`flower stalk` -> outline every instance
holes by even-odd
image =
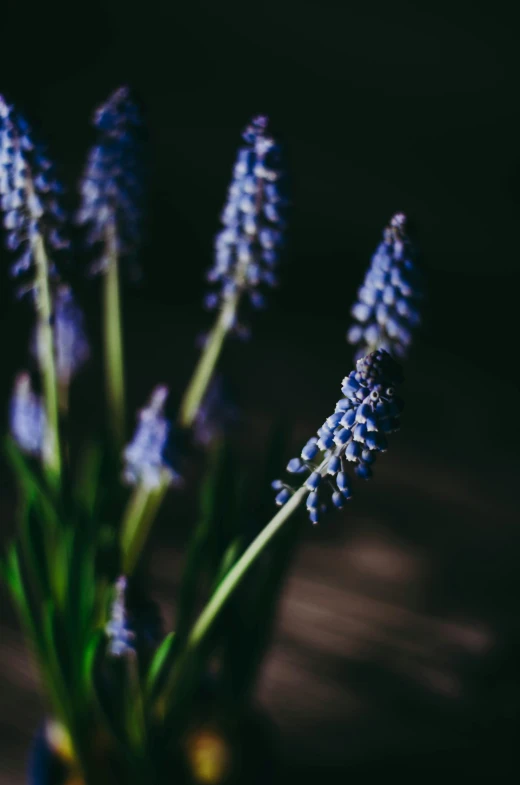
[[[184,428],[190,428],[193,424],[209,386],[212,378],[227,335],[234,324],[240,297],[240,290],[237,290],[226,300],[212,329],[207,337],[201,356],[182,400],[179,415],[179,425]]]
[[[124,444],[126,415],[123,348],[119,270],[119,266],[115,220],[107,221],[105,229],[105,238],[107,261],[107,267],[103,279],[104,322],[105,362],[105,375],[106,395],[108,410],[108,423],[111,434],[113,448],[115,454],[119,454]]]
[[[121,539],[122,571],[126,576],[131,576],[135,568],[141,553],[146,543],[154,521],[171,480],[166,472],[164,479],[158,487],[151,489],[141,483],[135,488],[130,499],[123,519]]]
[[[38,346],[38,356],[39,366],[42,382],[47,428],[44,442],[43,461],[51,485],[56,488],[60,486],[61,472],[61,458],[59,434],[58,391],[53,338],[52,319],[52,307],[49,283],[49,268],[47,256],[42,236],[37,231],[32,240],[32,248],[35,266],[35,284],[37,292]]]
[[[120,540],[124,573],[130,576],[147,539],[153,522],[169,485],[181,483],[181,479],[174,467],[174,452],[170,436],[171,425],[164,412],[169,389],[163,385],[159,385],[153,391],[147,406],[140,410],[138,417],[138,424],[132,440],[123,451],[124,463],[123,480],[134,487],[123,518]]]
[[[253,118],[242,134],[244,145],[239,149],[225,206],[221,218],[223,227],[215,238],[214,263],[207,276],[209,282],[218,288],[206,295],[205,304],[209,310],[219,309],[219,314],[207,338],[200,358],[182,401],[179,414],[179,426],[189,429],[193,424],[209,386],[227,335],[233,332],[246,336],[248,330],[239,320],[239,312],[243,307],[243,294],[247,295],[252,309],[264,308],[264,296],[260,290],[262,286],[274,287],[278,283],[274,271],[278,262],[285,224],[283,214],[285,203],[278,182],[281,176],[278,146],[268,132],[268,118],[260,115]]]

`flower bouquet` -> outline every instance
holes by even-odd
[[[157,384],[139,414],[133,435],[127,431],[121,280],[135,272],[146,196],[143,134],[139,112],[127,88],[119,88],[94,112],[94,139],[80,183],[78,205],[73,215],[63,209],[61,186],[54,165],[22,116],[0,96],[0,196],[6,245],[13,258],[12,274],[21,281],[18,291],[34,305],[34,331],[30,354],[32,366],[16,375],[10,408],[10,432],[5,447],[18,487],[17,529],[2,558],[2,571],[34,659],[46,705],[46,717],[36,734],[30,756],[29,781],[34,784],[162,783],[174,775],[177,781],[216,783],[266,779],[272,760],[271,728],[254,708],[254,688],[263,656],[268,647],[283,582],[304,524],[296,512],[305,507],[313,525],[329,510],[341,510],[353,494],[353,478],[370,479],[378,453],[387,451],[389,434],[398,430],[403,404],[397,390],[403,379],[401,367],[420,319],[421,286],[403,214],[392,217],[351,310],[353,321],[346,337],[355,350],[355,366],[343,380],[335,409],[287,467],[293,481],[274,479],[283,451],[285,422],[266,440],[264,481],[251,511],[251,493],[228,433],[232,421],[237,426],[236,408],[227,400],[218,365],[225,343],[233,336],[248,338],[248,311],[265,307],[265,291],[276,284],[289,204],[281,150],[271,134],[266,116],[255,116],[244,130],[215,244],[205,306],[216,314],[185,392],[171,415],[168,387]],[[188,544],[176,603],[175,630],[165,630],[158,604],[150,597],[143,559],[149,535],[169,489],[187,490],[182,468],[195,450],[204,455],[205,479],[197,493],[200,511]],[[70,389],[92,352],[77,291],[67,281],[73,255],[89,256],[88,273],[100,277],[105,399],[102,436],[74,444],[74,400]]]

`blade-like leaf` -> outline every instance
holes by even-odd
[[[147,695],[151,695],[155,692],[156,686],[160,683],[164,666],[168,660],[173,648],[173,644],[175,636],[175,631],[167,634],[155,652],[147,672],[146,681],[146,691]]]

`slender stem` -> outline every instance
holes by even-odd
[[[150,491],[143,483],[139,482],[135,487],[129,500],[124,515],[121,530],[121,547],[123,563],[123,572],[126,576],[130,562],[134,559],[128,554],[135,549],[134,544],[141,521],[150,495]]]
[[[121,538],[122,566],[123,573],[128,576],[133,572],[139,556],[143,549],[163,498],[169,484],[169,476],[165,473],[163,480],[158,488],[150,490],[140,483],[136,486],[128,504],[123,521]]]
[[[233,323],[239,298],[238,292],[226,300],[212,329],[209,334],[197,365],[181,402],[179,420],[181,427],[189,428],[193,423],[207,390],[224,343],[225,338]]]
[[[256,560],[263,550],[283,525],[296,510],[310,491],[303,485],[294,493],[290,499],[277,513],[244,552],[222,581],[194,625],[188,639],[187,647],[192,648],[198,645],[204,637],[224,604],[243,578],[251,565]]]
[[[36,271],[37,305],[38,326],[37,324],[38,357],[44,397],[47,425],[47,437],[43,455],[43,459],[50,481],[55,488],[59,487],[61,474],[61,458],[59,434],[58,395],[52,324],[52,304],[49,283],[49,266],[46,252],[42,236],[38,232],[32,241],[32,246]]]
[[[248,547],[224,578],[197,619],[188,637],[185,648],[173,668],[165,688],[165,692],[160,702],[164,707],[175,691],[177,686],[183,679],[185,669],[189,668],[194,652],[206,635],[228,599],[244,577],[250,567],[259,556],[266,546],[300,505],[310,491],[303,484],[292,496],[288,502],[283,506]],[[326,470],[328,461],[324,460],[318,470],[322,475]]]
[[[124,446],[125,434],[125,398],[123,348],[121,317],[121,304],[119,278],[119,269],[116,230],[115,222],[111,220],[107,224],[105,240],[108,264],[104,279],[104,319],[105,341],[105,375],[106,393],[108,408],[109,427],[112,436],[114,451],[118,455]]]

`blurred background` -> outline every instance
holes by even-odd
[[[230,0],[179,4],[150,0],[145,4],[93,0],[80,8],[61,1],[42,4],[4,0],[1,14],[0,91],[24,112],[57,161],[72,199],[92,137],[89,122],[93,108],[121,83],[130,85],[145,117],[150,161],[150,196],[142,254],[143,282],[124,291],[130,408],[141,406],[153,385],[165,381],[178,401],[196,360],[195,338],[210,322],[201,305],[213,242],[241,130],[253,113],[266,112],[285,150],[292,202],[289,237],[278,291],[269,297],[269,310],[254,317],[252,342],[230,345],[223,363],[243,412],[242,445],[245,462],[253,473],[269,427],[280,414],[290,418],[295,450],[333,409],[342,377],[352,368],[352,353],[345,341],[351,303],[386,222],[397,210],[407,213],[428,289],[424,324],[406,368],[404,423],[370,484],[360,483],[348,509],[307,530],[283,600],[276,639],[264,670],[258,697],[281,731],[283,774],[329,777],[453,771],[467,777],[504,776],[516,761],[514,742],[520,711],[519,531],[517,508],[519,390],[516,385],[518,291],[516,283],[520,189],[517,28],[506,3],[445,2],[352,4],[322,0],[267,0],[257,5]],[[0,785],[23,783],[25,750],[42,713],[31,668],[4,592],[0,595]],[[172,494],[151,546],[152,586],[168,615],[173,607],[182,547],[192,519],[193,504]],[[1,406],[5,413],[14,373],[25,366],[31,306],[14,302],[6,252],[0,251],[2,361]],[[76,381],[75,404],[84,428],[101,416],[97,368],[100,356]],[[2,463],[1,488],[2,541],[10,532],[14,500],[11,478]],[[72,270],[96,337],[97,286]]]

